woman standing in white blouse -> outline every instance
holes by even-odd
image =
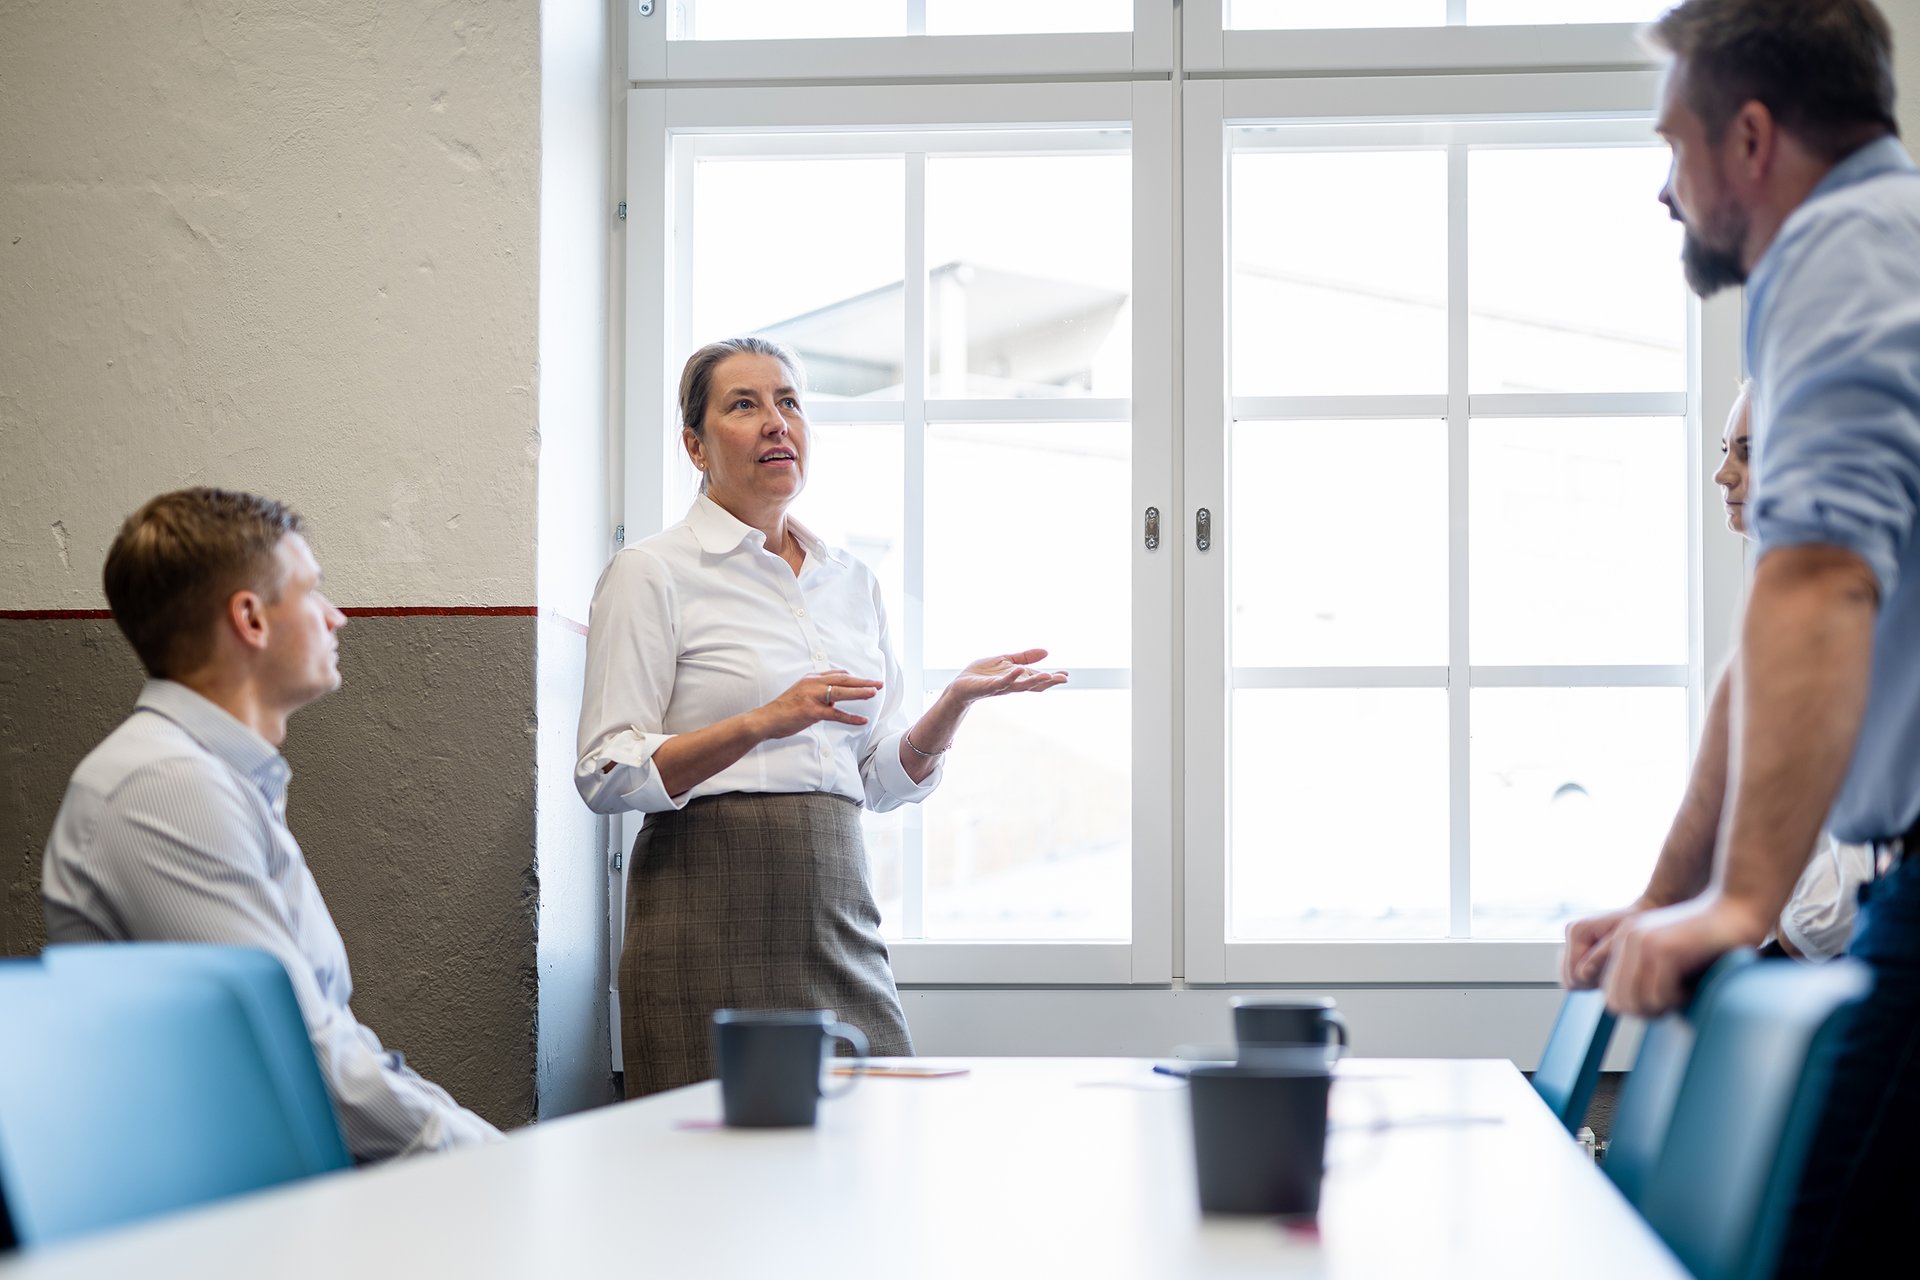
[[[1811,857],[1775,927],[1775,939],[1761,950],[1763,955],[1781,954],[1811,961],[1831,959],[1846,951],[1858,913],[1858,890],[1873,879],[1872,852],[1866,845],[1840,843],[1823,830]],[[1723,460],[1713,478],[1721,490],[1728,529],[1746,539],[1753,537],[1745,518],[1750,472],[1751,379],[1742,383],[1722,434]]]
[[[647,815],[632,854],[619,988],[626,1092],[631,1098],[710,1077],[709,1022],[715,1008],[830,1008],[866,1032],[876,1055],[912,1053],[868,879],[859,809],[889,810],[930,794],[968,705],[983,697],[1048,689],[1067,676],[1030,669],[1046,652],[1035,648],[971,663],[911,725],[875,576],[858,559],[826,546],[786,513],[806,483],[809,442],[798,359],[777,342],[745,337],[708,345],[688,360],[678,395],[684,446],[702,477],[702,491],[684,521],[615,555],[596,588],[591,615],[575,784],[595,812],[639,811]]]

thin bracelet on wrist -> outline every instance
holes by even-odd
[[[944,754],[947,748],[943,748],[933,752],[924,751],[918,747],[911,741],[910,730],[903,730],[902,741],[910,751],[924,759],[933,759]]]

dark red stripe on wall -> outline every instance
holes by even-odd
[[[0,620],[108,620],[111,616],[109,610],[99,609],[56,609],[54,610],[0,610]]]
[[[349,617],[538,617],[541,611],[535,606],[371,606],[342,608],[342,612]],[[102,609],[53,609],[49,610],[0,610],[0,620],[111,620],[110,610]],[[555,615],[564,624],[574,627],[581,625]]]
[[[369,606],[365,607],[343,607],[341,611],[349,617],[496,617],[500,616],[539,617],[540,610],[535,606]]]

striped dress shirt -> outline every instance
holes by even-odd
[[[497,1130],[405,1065],[349,1009],[352,986],[344,945],[284,816],[290,766],[270,744],[227,712],[181,684],[155,679],[142,690],[134,713],[79,764],[66,791],[44,857],[42,895],[49,942],[154,941],[210,942],[258,947],[276,957],[288,972],[351,1151],[363,1162],[499,1138]]]

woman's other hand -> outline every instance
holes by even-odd
[[[846,671],[837,669],[813,674],[803,678],[755,713],[762,740],[788,737],[824,720],[858,726],[868,724],[867,718],[841,710],[837,704],[852,700],[867,700],[876,696],[883,686],[881,681],[852,676]]]
[[[1036,670],[1031,666],[1046,657],[1048,651],[1041,647],[984,658],[969,664],[949,683],[949,692],[965,703],[1009,693],[1038,692],[1068,682],[1066,672]]]

